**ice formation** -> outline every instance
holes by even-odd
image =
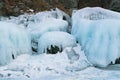
[[[37,24],[33,24],[35,25],[29,28],[29,29],[31,36],[32,40],[37,41],[40,37],[40,36],[46,32],[55,31],[66,31],[68,26],[68,23],[66,21],[58,19],[50,18],[45,20],[44,20]]]
[[[88,7],[82,9],[75,11],[77,10],[73,11],[72,18],[78,19],[80,20],[81,19],[94,20],[108,19],[120,19],[120,14],[117,12],[116,12],[109,10],[98,7],[92,7],[94,8]],[[73,20],[74,19],[72,19],[72,20]],[[72,23],[73,23],[73,22],[72,21]]]
[[[30,27],[29,27],[28,31],[29,30],[31,36],[32,42],[32,46],[34,51],[37,52],[37,49],[38,45],[37,47],[38,40],[44,33],[54,31],[65,31],[66,33],[68,25],[68,22],[65,21],[60,19],[49,18],[49,19],[44,20],[39,23],[35,24]]]
[[[59,9],[57,8],[53,9],[51,11],[47,11],[41,12],[30,14],[24,14],[17,17],[14,17],[12,16],[8,18],[1,17],[0,20],[1,21],[5,21],[18,24],[19,25],[21,25],[25,27],[30,33],[32,40],[32,47],[33,51],[37,52],[38,43],[37,39],[38,40],[43,33],[51,31],[65,31],[70,32],[71,28],[71,18],[68,16],[70,15],[68,15]]]
[[[84,50],[87,57],[90,62],[96,66],[102,67],[106,67],[108,65],[112,62],[114,63],[116,59],[120,57],[120,43],[119,45],[120,39],[120,23],[119,18],[120,20],[120,14],[116,12],[111,11],[96,7],[97,8],[86,8],[79,10],[72,15],[72,25],[73,23],[72,31],[72,35],[74,35],[79,43],[81,44],[83,50]]]
[[[64,49],[66,47],[76,46],[76,42],[75,38],[71,35],[65,32],[57,31],[51,31],[53,32],[48,32],[42,35],[39,40],[38,43],[38,53],[40,54],[45,52],[46,53],[47,53],[47,49],[50,49],[52,44],[52,46],[57,46],[60,50],[61,48]]]
[[[70,24],[71,23],[71,19],[69,15],[68,15],[64,12],[61,10],[57,8],[53,9],[51,11],[47,11],[39,12],[35,14],[28,14],[26,13],[17,17],[11,16],[8,18],[4,17],[0,17],[0,21],[5,21],[14,23],[25,26],[25,27],[29,27],[37,23],[41,23],[40,22],[49,18],[51,18],[65,20]]]
[[[11,23],[4,22],[0,22],[0,65],[3,65],[9,63],[11,60],[16,58],[18,56],[16,55],[24,54],[26,53],[31,54],[31,44],[30,37],[25,29],[15,24]]]
[[[14,77],[15,79],[15,80],[19,80],[17,79],[16,78],[20,77],[18,78],[22,79],[20,78],[26,78],[28,79],[24,79],[26,80],[30,79],[31,80],[45,80],[47,79],[42,79],[42,77],[52,76],[69,75],[71,76],[72,74],[76,75],[77,74],[73,72],[78,72],[90,66],[89,62],[87,61],[86,56],[85,56],[83,51],[80,50],[81,46],[79,44],[75,47],[70,47],[65,48],[62,53],[56,54],[52,55],[54,54],[41,54],[32,56],[30,55],[25,54],[23,55],[18,56],[17,59],[16,59],[6,66],[4,67],[0,67],[0,78],[1,80],[1,75],[3,75],[3,78],[8,77],[10,79]],[[66,53],[66,50],[70,52],[71,50],[71,48],[72,48],[73,51],[74,49],[75,55],[76,53],[79,57],[72,63],[69,62],[72,61],[68,58],[68,54],[70,53]],[[74,57],[74,55],[71,55],[71,57]],[[6,75],[9,74],[10,74],[10,76]],[[49,77],[48,80],[50,80]],[[34,79],[31,79],[32,78]],[[36,79],[37,78],[39,79]]]

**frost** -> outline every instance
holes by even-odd
[[[45,52],[46,53],[47,52],[47,48],[50,49],[52,44],[53,48],[55,46],[57,46],[60,50],[66,48],[64,47],[69,47],[73,46],[73,48],[76,44],[76,41],[74,37],[71,35],[65,32],[55,31],[51,32],[48,32],[42,35],[39,40],[38,43],[38,53],[40,53],[40,54]]]
[[[107,66],[112,62],[114,63],[116,59],[120,57],[120,43],[119,45],[120,39],[120,23],[119,18],[120,20],[120,14],[116,12],[111,11],[100,8],[85,8],[83,9],[78,11],[73,14],[72,18],[73,22],[72,33],[76,38],[77,40],[81,45],[83,50],[84,50],[87,57],[90,62],[96,66],[102,67],[106,67]],[[90,15],[93,14],[92,16]]]
[[[18,55],[28,53],[26,54],[31,54],[31,44],[30,37],[25,29],[17,25],[12,23],[0,22],[0,26],[1,24],[0,29],[0,65],[4,65],[8,63],[13,59],[15,59]]]

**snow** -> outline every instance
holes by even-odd
[[[73,47],[73,49],[79,56],[79,59],[72,63],[70,63],[70,58],[69,60],[67,51],[71,51],[71,49],[72,47],[68,47],[61,53],[56,54],[52,55],[53,54],[48,54],[32,55],[32,56],[27,54],[21,55],[17,57],[14,61],[9,64],[5,66],[0,67],[0,79],[3,80],[37,80],[109,80],[119,80],[120,78],[120,73],[119,68],[120,70],[120,65],[113,65],[107,68],[103,69],[96,68],[92,66],[91,65],[87,60],[85,56],[83,51],[81,51],[81,48],[79,44],[78,43],[77,47]],[[84,63],[86,64],[83,64]]]
[[[116,59],[120,57],[120,43],[119,45],[120,39],[119,33],[120,31],[120,23],[119,18],[120,20],[120,14],[116,12],[111,11],[100,8],[84,8],[74,13],[72,17],[73,22],[72,33],[76,38],[79,43],[81,44],[82,48],[85,52],[85,54],[90,62],[96,66],[100,67],[104,67],[108,66],[112,61],[114,65]]]
[[[39,40],[38,43],[38,53],[40,53],[40,54],[45,52],[46,53],[47,52],[47,48],[50,49],[52,44],[52,46],[57,46],[60,50],[66,48],[67,47],[71,47],[69,46],[73,47],[76,46],[76,42],[75,38],[71,35],[65,32],[57,31],[51,31],[53,32],[48,32],[42,35]]]
[[[81,45],[77,45],[76,47],[68,47],[65,49],[64,49],[62,53],[54,54],[55,55],[51,54],[47,54],[33,55],[32,56],[27,54],[21,55],[19,56],[13,61],[9,64],[5,66],[1,67],[0,68],[0,73],[2,76],[2,77],[0,76],[0,78],[6,78],[13,79],[17,80],[19,78],[25,78],[33,80],[38,80],[36,79],[40,80],[38,79],[47,80],[45,79],[41,79],[48,76],[53,76],[68,75],[72,75],[73,72],[80,71],[90,66],[91,66],[89,62],[87,60],[85,56],[83,51],[81,51],[80,46]],[[68,54],[66,51],[66,50],[70,51],[72,49],[70,48],[74,48],[73,49],[79,57],[77,60],[72,63],[71,64],[71,60],[68,57],[69,52]],[[9,77],[8,75],[9,73]]]
[[[20,26],[16,25],[16,24],[4,22],[0,22],[0,26],[1,24],[0,29],[0,65],[4,65],[8,63],[13,59],[17,57],[18,55],[27,53],[28,54],[32,53],[31,52],[31,44],[30,37],[25,29]]]

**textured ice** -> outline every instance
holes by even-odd
[[[79,19],[80,20],[81,19],[94,20],[108,19],[120,19],[120,14],[117,12],[116,12],[109,10],[98,7],[90,8],[92,7],[88,7],[78,10],[73,11],[72,18]]]
[[[26,78],[32,80],[36,80],[37,77],[38,79],[39,80],[45,80],[47,79],[42,79],[42,77],[53,76],[64,75],[68,75],[68,76],[73,74],[73,72],[77,72],[82,70],[90,66],[89,62],[87,61],[86,56],[85,56],[83,51],[80,50],[80,45],[78,45],[75,47],[67,47],[67,48],[63,50],[63,52],[56,54],[52,55],[54,54],[46,54],[32,55],[32,56],[27,54],[21,55],[16,58],[18,59],[16,59],[9,64],[3,67],[0,67],[0,78],[1,80],[1,76],[2,74],[3,78],[8,78],[14,80],[14,79],[11,78],[15,78],[15,80],[19,80],[17,79],[20,78]],[[66,49],[67,51],[71,51],[71,48],[72,48],[77,55],[79,55],[79,57],[76,61],[75,60],[72,64],[71,61],[68,57],[68,54],[70,53],[66,53]],[[74,57],[73,55],[72,57]]]
[[[30,37],[25,29],[15,24],[11,23],[4,22],[0,22],[0,65],[3,65],[8,63],[13,59],[15,59],[18,55],[27,53],[30,54],[31,52],[31,44]]]
[[[17,17],[11,16],[8,18],[4,17],[0,17],[0,21],[5,21],[14,23],[25,26],[25,27],[29,27],[37,23],[41,23],[40,22],[49,18],[51,18],[65,20],[70,24],[71,23],[71,19],[69,15],[68,15],[64,12],[61,10],[57,8],[54,9],[50,10],[52,11],[45,11],[31,14],[28,14],[26,13]]]
[[[107,10],[100,8],[85,8],[81,10],[80,10],[73,14],[72,18],[73,22],[72,33],[76,38],[77,40],[81,45],[83,50],[84,50],[87,57],[90,62],[96,66],[102,67],[106,67],[108,65],[112,62],[114,63],[116,59],[120,57],[120,43],[119,45],[120,39],[120,20],[119,22],[120,15],[119,13]],[[90,15],[93,14],[92,16]]]
[[[58,31],[54,31],[52,32],[48,32],[42,35],[39,40],[38,43],[38,53],[40,53],[40,54],[45,52],[46,53],[47,52],[47,48],[50,49],[52,44],[52,46],[57,46],[60,50],[61,48],[64,49],[66,47],[70,47],[74,46],[72,47],[76,46],[76,42],[75,38],[71,35],[65,32]]]
[[[35,25],[29,28],[29,29],[31,36],[32,40],[37,41],[40,37],[41,35],[47,32],[56,31],[66,31],[68,26],[68,23],[66,21],[58,19],[50,18],[45,20],[44,20],[37,24],[33,24]]]

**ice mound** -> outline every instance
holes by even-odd
[[[47,32],[56,31],[66,31],[68,26],[68,23],[66,21],[58,19],[50,18],[48,19],[42,21],[42,22],[35,24],[33,24],[35,25],[30,28],[29,29],[31,36],[32,40],[37,42],[37,41],[40,37],[41,35]]]
[[[115,63],[115,60],[120,57],[120,43],[119,45],[120,39],[120,14],[116,12],[111,11],[104,9],[96,7],[94,8],[86,8],[79,10],[72,15],[73,26],[72,27],[72,35],[74,35],[79,43],[81,44],[83,50],[84,50],[87,57],[90,62],[96,66],[103,67],[104,67],[108,66],[111,62],[114,63]]]
[[[71,47],[74,46],[72,47],[76,46],[76,42],[75,38],[71,35],[65,32],[58,31],[54,31],[52,32],[48,32],[42,35],[39,40],[38,43],[38,53],[41,53],[39,54],[43,53],[47,53],[47,49],[50,50],[52,45],[53,47],[57,46],[59,49],[59,50],[63,49],[62,50],[67,47]]]
[[[30,37],[25,29],[15,24],[11,23],[4,22],[0,22],[0,65],[3,65],[8,63],[12,60],[16,58],[18,55],[28,53],[26,54],[31,54],[31,44]]]

